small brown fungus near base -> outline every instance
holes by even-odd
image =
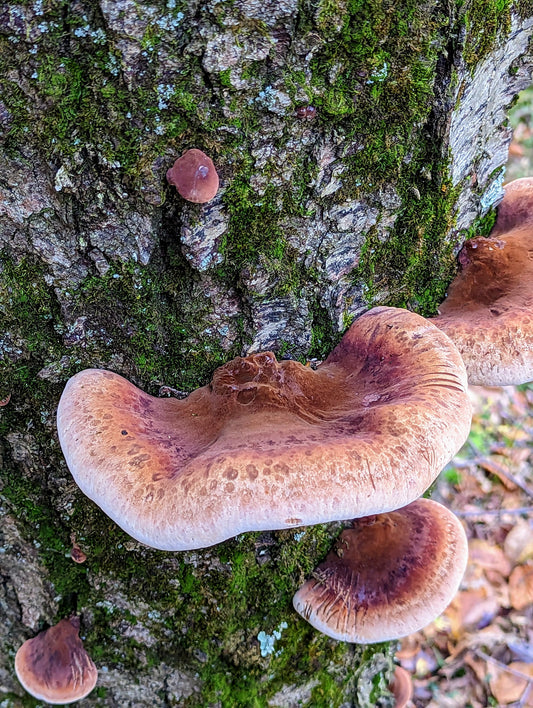
[[[315,118],[317,114],[317,110],[314,106],[310,105],[300,106],[296,109],[296,114],[298,118],[306,120],[311,120]]]
[[[462,524],[447,508],[432,500],[420,499],[403,508],[370,517],[354,520],[351,527],[342,532],[336,544],[308,581],[294,595],[293,604],[297,612],[317,630],[337,640],[362,644],[387,641],[400,638],[420,629],[436,618],[448,605],[457,591],[466,567],[468,556],[468,543]]]
[[[411,675],[407,670],[400,666],[396,666],[393,679],[390,687],[389,687],[394,696],[395,701],[394,708],[405,708],[405,707],[413,697],[413,684]]]
[[[375,308],[357,319],[327,359],[314,370],[290,359],[279,363],[271,352],[239,357],[216,370],[210,384],[194,391],[184,400],[151,397],[114,372],[88,369],[69,379],[59,403],[57,420],[59,439],[70,470],[80,489],[136,540],[162,550],[188,550],[209,546],[247,531],[274,530],[378,513],[409,504],[424,492],[465,441],[471,424],[471,405],[467,394],[465,366],[450,339],[421,316],[398,308]]]
[[[184,199],[196,203],[207,203],[213,199],[219,189],[219,178],[213,162],[205,153],[198,149],[194,148],[188,150],[179,158],[175,162],[172,168],[167,171],[166,177],[169,184],[175,186],[178,192]]]
[[[15,657],[15,669],[17,677],[25,690],[37,699],[56,705],[68,704],[86,697],[95,687],[98,674],[96,667],[86,651],[79,636],[80,622],[79,617],[72,617],[67,619],[63,619],[56,625],[40,633],[33,638],[26,641],[18,650]]]
[[[88,558],[79,545],[76,540],[74,532],[70,537],[72,545],[71,550],[71,557],[73,561],[79,564],[84,563]]]
[[[533,380],[533,178],[525,178],[506,184],[504,199],[498,208],[497,220],[490,236],[474,238],[467,241],[459,254],[460,272],[450,286],[445,300],[439,307],[439,315],[429,320],[447,334],[457,347],[465,363],[470,384],[496,386],[521,384]]]

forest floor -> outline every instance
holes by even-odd
[[[432,624],[402,641],[397,656],[398,662],[412,675],[413,699],[407,705],[411,708],[481,708],[488,706],[533,707],[533,384],[518,387],[490,388],[472,387],[470,393],[474,408],[473,424],[467,443],[440,476],[433,497],[447,506],[462,520],[469,540],[469,564],[458,594],[444,613]],[[533,87],[522,94],[511,115],[514,134],[505,181],[533,175]]]

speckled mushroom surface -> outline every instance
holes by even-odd
[[[374,308],[355,322],[325,362],[315,370],[293,361],[277,361],[270,351],[236,359],[216,370],[210,384],[192,392],[186,400],[153,398],[113,372],[88,369],[68,381],[58,408],[58,434],[67,463],[79,487],[130,535],[149,546],[169,550],[185,550],[212,545],[245,531],[278,529],[368,515],[404,506],[422,494],[466,439],[472,418],[463,362],[451,341],[427,320],[404,309]]]
[[[293,606],[316,629],[335,639],[357,643],[371,643],[397,639],[420,629],[437,617],[446,607],[456,593],[465,570],[468,556],[468,544],[462,524],[449,510],[436,502],[426,499],[420,499],[402,509],[353,521],[353,528],[345,529],[324,561],[294,596]]]
[[[97,671],[96,667],[84,648],[79,636],[80,618],[73,617],[61,621],[56,625],[40,633],[35,637],[26,641],[17,651],[15,659],[15,668],[18,679],[26,691],[38,699],[51,704],[60,705],[71,703],[87,696],[93,689],[97,680]]]
[[[505,186],[505,197],[498,209],[498,218],[489,238],[478,237],[467,241],[459,255],[461,271],[449,287],[446,299],[439,308],[439,315],[430,320],[453,340],[465,361],[469,383],[477,385],[503,385],[520,384],[533,380],[533,179],[522,179]]]
[[[179,194],[187,200],[196,203],[207,203],[213,199],[219,189],[219,178],[213,162],[204,152],[195,148],[186,151],[167,172],[167,181],[176,188]]]

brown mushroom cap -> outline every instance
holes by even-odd
[[[38,699],[57,705],[66,704],[84,698],[93,690],[97,680],[97,670],[93,662],[85,650],[79,636],[80,618],[73,617],[61,621],[56,625],[40,633],[35,637],[26,641],[18,650],[15,657],[15,671],[20,682],[26,691]]]
[[[407,670],[400,666],[396,666],[392,683],[390,687],[395,699],[394,708],[404,708],[413,696],[413,687],[411,675]]]
[[[219,189],[219,178],[212,160],[199,149],[189,149],[181,157],[176,160],[172,168],[167,171],[167,181],[176,188],[180,195],[187,200],[196,203],[206,203],[213,199]]]
[[[355,322],[325,362],[315,371],[291,360],[278,362],[270,352],[235,359],[215,371],[211,384],[195,391],[185,400],[153,398],[111,371],[84,370],[68,381],[58,408],[58,434],[67,463],[79,487],[130,535],[149,546],[167,550],[185,550],[212,545],[245,531],[279,529],[377,513],[404,506],[422,494],[467,438],[471,420],[471,407],[466,391],[466,376],[462,360],[450,340],[427,320],[404,309],[374,308]]]
[[[452,339],[464,359],[470,384],[485,385],[507,385],[524,383],[533,380],[533,225],[517,226],[503,234],[500,223],[506,224],[512,221],[507,211],[507,193],[500,207],[503,211],[502,223],[499,217],[495,227],[496,236],[475,238],[466,242],[459,256],[462,270],[450,286],[446,299],[439,308],[439,315],[430,320]],[[517,191],[510,190],[511,199],[517,196]],[[522,199],[522,192],[518,190],[518,196]]]
[[[497,210],[497,219],[491,233],[492,238],[506,233],[518,227],[533,226],[533,178],[529,177],[515,180],[505,185],[504,190],[504,197]]]
[[[450,511],[435,501],[420,499],[404,508],[352,522],[353,526],[342,532],[334,548],[293,598],[294,608],[317,630],[335,639],[358,643],[375,643],[399,638],[420,629],[437,617],[446,607],[455,595],[465,570],[468,556],[468,543],[461,523]]]

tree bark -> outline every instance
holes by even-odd
[[[152,394],[186,392],[207,382],[215,368],[235,356],[271,348],[281,357],[322,359],[352,320],[371,306],[386,303],[433,315],[453,274],[457,250],[470,232],[485,228],[500,197],[510,133],[505,114],[517,93],[530,83],[532,8],[528,2],[456,1],[272,0],[132,2],[128,0],[33,0],[0,7],[0,399],[12,398],[0,408],[0,688],[9,706],[27,705],[13,671],[14,651],[40,629],[72,613],[80,614],[85,643],[100,671],[98,687],[82,704],[119,706],[386,706],[394,646],[351,647],[321,637],[291,611],[291,595],[324,555],[341,524],[278,532],[245,534],[216,547],[185,553],[165,553],[142,546],[122,533],[74,484],[60,452],[55,427],[56,406],[67,377],[86,367],[112,368]],[[204,206],[184,202],[164,178],[175,159],[191,146],[203,149],[216,163],[222,186],[214,200]],[[69,555],[75,541],[88,557],[77,566]]]

